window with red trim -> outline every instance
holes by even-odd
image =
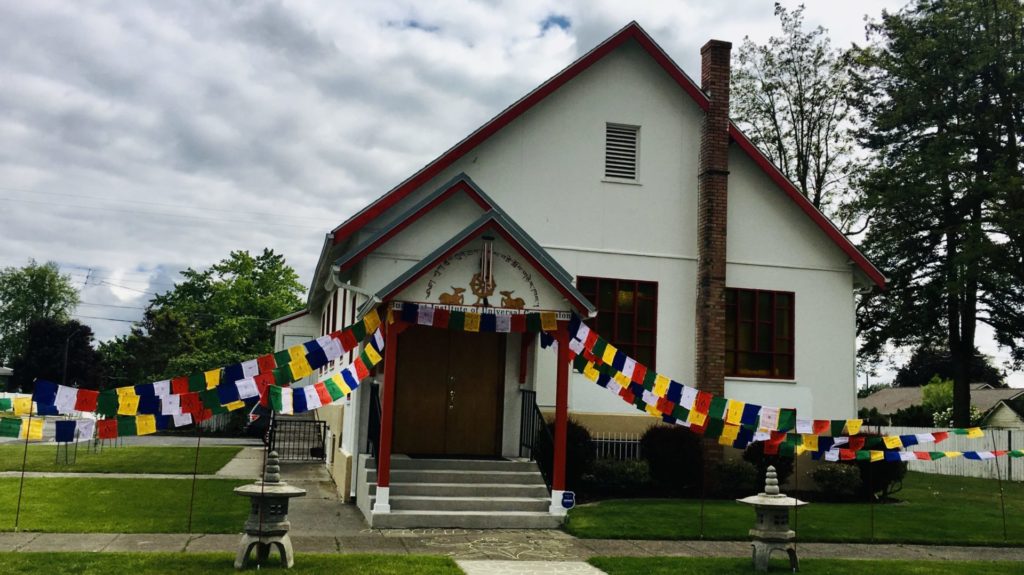
[[[741,376],[780,379],[794,379],[794,320],[795,294],[791,292],[730,288],[726,288],[725,372],[726,376]]]
[[[598,315],[585,322],[602,337],[624,353],[650,369],[654,369],[656,361],[657,307],[658,282],[607,278],[577,277],[577,286],[580,292],[597,307]]]

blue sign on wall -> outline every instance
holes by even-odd
[[[562,495],[562,506],[566,509],[572,509],[575,504],[575,496],[574,492],[569,491],[565,491]]]

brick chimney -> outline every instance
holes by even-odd
[[[730,72],[731,43],[711,39],[702,48],[701,89],[709,96],[710,103],[703,122],[698,169],[698,257],[697,283],[695,383],[698,388],[716,395],[724,395],[725,306],[728,172]]]

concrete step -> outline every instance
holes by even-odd
[[[495,471],[432,469],[421,470],[415,469],[392,469],[390,474],[392,483],[495,483],[518,484],[536,484],[545,485],[542,475],[537,471]],[[376,484],[378,471],[367,469],[365,481]]]
[[[461,497],[439,496],[406,496],[393,494],[388,498],[392,511],[409,510],[446,512],[455,511],[489,511],[502,513],[507,512],[547,512],[551,500],[545,497]],[[371,496],[371,507],[375,503],[376,497]]]
[[[392,457],[391,464],[391,470],[456,470],[479,471],[537,471],[537,463],[530,461],[498,460],[434,459],[422,459],[402,457]],[[367,464],[367,469],[376,469],[376,463],[375,459],[368,459]]]
[[[550,495],[544,483],[537,484],[469,483],[400,483],[392,482],[390,488],[391,496],[434,496],[457,497],[513,497],[546,498]],[[376,484],[368,485],[370,495],[374,495],[376,491]]]
[[[491,511],[453,511],[447,512],[410,510],[394,511],[384,514],[373,514],[372,521],[373,528],[425,528],[430,527],[491,529],[489,528],[512,529],[553,529],[561,526],[564,517],[550,515],[546,512],[528,512],[530,511],[496,513]]]

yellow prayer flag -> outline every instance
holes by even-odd
[[[884,452],[879,450],[870,450],[870,461],[875,462],[880,461],[884,459]]]
[[[662,415],[660,411],[657,410],[656,406],[645,404],[645,411],[649,414],[653,416],[659,417]]]
[[[596,381],[600,375],[598,371],[594,366],[593,362],[588,362],[584,368],[583,373],[584,376],[591,381]]]
[[[689,413],[687,421],[693,424],[700,426],[704,425],[707,417],[707,415],[695,409],[691,409]]]
[[[883,436],[883,442],[886,447],[890,449],[894,449],[902,447],[902,442],[899,436]]]
[[[120,402],[123,397],[136,395],[135,390],[133,386],[126,386],[122,387],[114,388],[117,394]]]
[[[245,407],[245,402],[240,400],[239,401],[231,402],[223,406],[229,411],[234,411]]]
[[[474,312],[466,312],[464,322],[464,330],[468,332],[479,332],[481,321],[481,314]]]
[[[293,377],[296,381],[307,377],[312,374],[312,369],[305,357],[292,361],[289,365]]]
[[[291,361],[296,361],[301,358],[304,359],[306,356],[306,350],[305,346],[301,345],[296,345],[288,348],[289,357],[291,358]]]
[[[798,456],[808,451],[807,447],[803,445],[798,445],[796,446],[795,447],[795,454]]]
[[[614,376],[614,380],[624,387],[627,387],[631,382],[630,378],[626,376],[621,372],[617,372]]]
[[[727,405],[726,418],[726,422],[735,425],[739,425],[741,422],[742,414],[745,406],[745,402],[729,399]]]
[[[862,425],[862,419],[850,419],[846,421],[846,428],[848,435],[854,435],[858,434]]]
[[[381,357],[374,347],[370,345],[364,346],[364,350],[366,354],[372,365],[366,367],[370,368],[377,365],[381,361]]]
[[[601,358],[603,363],[610,366],[614,364],[614,358],[617,350],[614,346],[609,343],[606,347]]]
[[[156,423],[154,415],[140,415],[136,417],[136,430],[138,435],[148,435],[156,432]]]
[[[557,315],[553,312],[540,312],[541,328],[544,331],[548,332],[557,330]]]
[[[945,457],[948,458],[954,458],[962,456],[962,452],[956,451],[946,451],[948,452],[944,452]]]
[[[393,324],[395,320],[394,315],[394,310],[389,308],[386,315],[387,325],[391,325]],[[365,327],[365,322],[364,325]]]
[[[14,415],[28,415],[32,409],[32,398],[27,396],[25,397],[15,397],[13,400]]]
[[[132,416],[136,415],[140,400],[139,396],[133,395],[125,395],[119,398],[117,414],[120,415]]]
[[[730,446],[736,441],[723,435],[718,438],[718,444],[725,446]]]
[[[802,434],[802,445],[809,450],[814,451],[818,451],[818,436],[813,434]]]
[[[343,378],[340,374],[335,374],[331,379],[341,390],[345,395],[349,395],[352,391]]]
[[[30,420],[23,420],[19,437],[20,439],[37,440],[41,440],[43,437],[43,429],[44,419],[32,419]]]
[[[218,369],[211,370],[204,372],[204,377],[206,382],[206,386],[207,390],[214,389],[220,384],[221,371],[218,367]]]
[[[364,318],[364,326],[366,329],[367,334],[371,334],[376,331],[379,326],[381,322],[380,318],[376,309],[368,313]]]
[[[721,437],[727,438],[731,441],[735,441],[737,439],[740,428],[738,425],[725,424],[723,427]]]
[[[979,438],[984,436],[984,434],[980,427],[973,427],[967,429],[967,438]]]
[[[661,397],[665,397],[670,381],[667,377],[661,374],[657,374],[655,379],[653,392],[656,396]]]

